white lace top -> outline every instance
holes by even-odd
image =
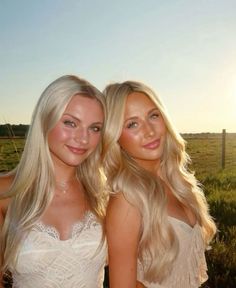
[[[87,288],[99,288],[103,287],[104,271],[107,255],[106,241],[101,247],[102,227],[91,212],[87,212],[83,220],[77,223],[73,226],[71,238],[67,240],[60,240],[60,236],[58,232],[54,227],[46,226],[42,222],[38,222],[29,233],[24,242],[19,254],[19,259],[15,270],[12,271],[13,281],[13,287],[16,288]]]
[[[173,266],[171,273],[161,284],[157,283],[149,283],[145,281],[143,276],[144,270],[143,265],[138,261],[138,280],[144,284],[148,288],[195,288],[200,287],[202,283],[208,279],[207,272],[206,274],[207,268],[205,258],[205,247],[203,239],[201,233],[199,224],[196,224],[193,228],[184,222],[172,217],[168,217],[175,231],[179,241],[179,252]],[[145,267],[148,263],[144,264]]]

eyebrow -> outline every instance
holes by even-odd
[[[161,111],[156,107],[152,109],[147,113],[149,114],[155,111],[156,109],[159,113]]]
[[[124,124],[126,124],[126,122],[127,122],[138,119],[138,117],[136,116],[135,116],[125,119]]]
[[[79,122],[80,122],[82,121],[78,118],[69,113],[63,113],[62,117],[63,116],[69,116],[75,120]],[[96,122],[92,122],[91,125],[103,125],[103,122],[98,121]]]
[[[138,119],[138,116],[132,116],[132,117],[125,119],[124,124],[129,121]],[[157,110],[160,114],[160,110],[156,107],[154,108],[149,111],[148,111],[147,115],[148,115],[152,113]]]

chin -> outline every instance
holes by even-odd
[[[87,157],[85,158],[80,160],[65,161],[65,164],[72,167],[77,167],[78,166],[86,160],[84,159],[87,159]]]

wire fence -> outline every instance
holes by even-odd
[[[190,134],[182,134],[187,143],[187,151],[190,156],[192,160],[191,168],[199,174],[209,174],[214,173],[220,170],[236,170],[236,133],[228,133],[223,129],[222,133],[212,133]]]

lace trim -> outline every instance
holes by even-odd
[[[96,217],[91,211],[87,211],[82,219],[73,224],[71,230],[71,234],[69,238],[65,240],[61,240],[60,234],[56,227],[49,225],[44,224],[42,221],[38,221],[33,228],[34,231],[38,231],[46,233],[51,237],[57,240],[61,241],[65,241],[73,239],[78,237],[81,233],[83,231],[90,229],[91,227],[95,227],[101,224],[97,222]]]

